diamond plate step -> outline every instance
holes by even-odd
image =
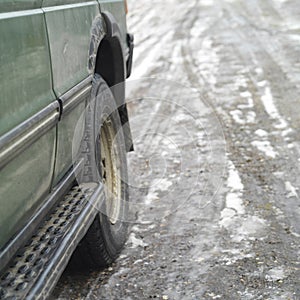
[[[21,248],[0,277],[0,299],[42,299],[46,298],[58,279],[68,261],[62,258],[69,257],[76,247],[74,239],[78,241],[83,237],[93,220],[97,211],[95,208],[102,194],[102,188],[94,184],[91,183],[73,187],[69,192],[59,203],[33,236],[22,249]]]

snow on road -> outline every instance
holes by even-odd
[[[296,1],[255,1],[229,0],[159,1],[129,0],[128,26],[135,35],[135,49],[132,79],[128,83],[128,97],[130,101],[131,126],[136,145],[136,153],[129,155],[132,188],[131,197],[136,218],[128,243],[119,260],[111,269],[74,281],[74,277],[65,277],[68,283],[62,284],[58,294],[63,298],[67,291],[73,290],[74,295],[88,295],[88,299],[300,299],[300,238],[300,207],[299,202],[300,174],[300,108],[299,104],[300,74],[299,54],[300,50],[300,7]]]

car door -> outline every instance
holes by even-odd
[[[57,153],[53,186],[57,183],[72,165],[72,152],[76,152],[73,146],[78,147],[78,143],[73,143],[73,141],[80,141],[83,134],[84,120],[81,116],[85,108],[85,103],[90,94],[92,68],[89,65],[89,58],[94,25],[100,17],[99,5],[96,1],[74,0],[44,0],[43,4],[48,32],[52,65],[53,79],[53,88],[56,95],[61,101],[62,109],[63,113],[58,128]]]
[[[9,0],[0,2],[0,129],[0,247],[3,247],[14,234],[23,227],[48,193],[50,189],[54,167],[54,160],[56,140],[56,124],[59,117],[58,103],[52,89],[51,69],[45,20],[41,6],[42,0],[34,1]]]

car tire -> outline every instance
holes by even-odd
[[[124,137],[120,118],[114,97],[111,91],[106,83],[100,75],[96,74],[93,79],[91,109],[93,115],[90,119],[94,125],[92,138],[87,140],[89,144],[85,148],[90,149],[93,157],[89,159],[89,176],[91,176],[93,181],[98,180],[103,182],[105,191],[105,199],[101,205],[100,210],[91,226],[75,251],[71,260],[72,269],[96,269],[110,265],[118,256],[126,241],[128,233],[128,207],[127,162]]]

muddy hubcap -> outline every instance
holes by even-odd
[[[106,120],[101,129],[100,143],[101,155],[101,170],[103,182],[105,187],[106,201],[106,212],[109,219],[112,224],[116,223],[118,219],[120,211],[121,199],[121,187],[120,166],[120,162],[117,148],[114,140],[115,134],[113,127],[110,120]]]

